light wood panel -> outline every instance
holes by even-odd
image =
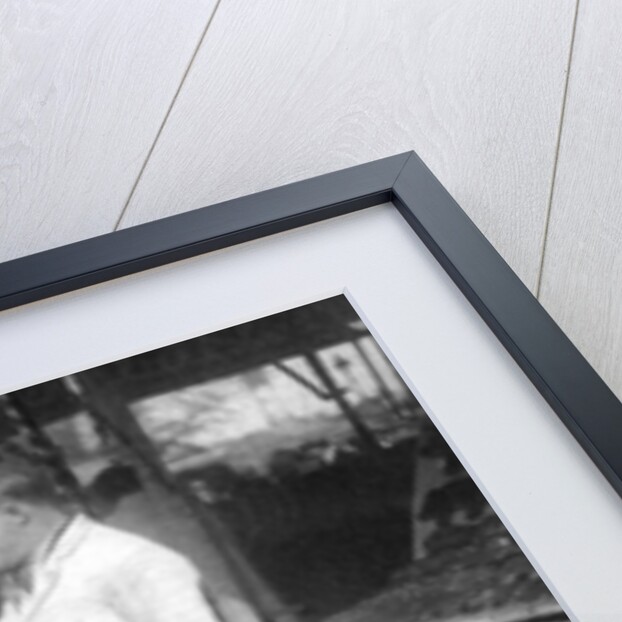
[[[538,269],[574,13],[574,0],[531,1],[371,0],[292,0],[286,3],[275,0],[223,0],[123,219],[123,227],[414,148],[478,224],[529,286],[534,286]]]
[[[618,396],[622,399],[622,127],[620,119],[622,104],[622,4],[615,0],[602,0],[598,2],[581,1],[569,82],[567,103],[542,278],[541,301]]]
[[[210,16],[216,0],[185,0],[176,3],[163,0],[58,0],[38,3],[32,0],[8,0],[0,3],[0,261],[112,230],[120,214]]]

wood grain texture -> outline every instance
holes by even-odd
[[[574,12],[574,0],[457,2],[452,0],[352,0],[334,1],[223,0],[121,223],[124,227],[414,148],[527,284],[533,288],[537,278]]]
[[[216,0],[186,0],[179,3],[162,0],[128,0],[123,2],[88,0],[57,0],[53,1],[8,0],[0,4],[0,261],[12,258],[109,231],[113,229],[212,12]]]
[[[580,2],[566,107],[544,264],[540,299],[546,308],[618,396],[622,399],[622,126],[619,121],[622,104],[622,48],[619,43],[622,30],[622,4],[613,0],[603,0],[599,2]]]

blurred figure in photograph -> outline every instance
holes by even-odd
[[[0,462],[0,622],[217,622],[219,618],[204,596],[199,572],[185,557],[163,546],[136,535],[103,525],[70,508],[60,496],[46,471],[21,457],[8,456]]]

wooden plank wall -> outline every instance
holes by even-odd
[[[622,210],[617,207],[622,184],[619,109],[622,99],[622,48],[617,44],[622,27],[622,5],[614,0],[589,3],[584,0],[314,0],[212,0],[99,2],[63,0],[41,3],[8,0],[0,9],[0,261],[406,150],[415,149],[612,387],[622,398]]]
[[[567,96],[540,289],[542,303],[620,398],[622,398],[622,126],[620,114],[622,103],[622,4],[614,0],[582,1],[579,9]]]

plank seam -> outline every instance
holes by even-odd
[[[113,227],[113,232],[118,230],[125,215],[139,183],[165,126],[196,58],[220,5],[221,0],[217,0],[195,47],[177,88],[162,120],[137,176],[133,184],[126,201]]]
[[[561,108],[555,150],[551,181],[544,223],[540,256],[540,260],[535,289],[535,297],[540,300],[541,291],[549,231],[554,194],[557,178],[557,174],[561,144],[562,135],[566,111],[571,68],[575,43],[577,25],[578,19],[580,0],[576,0],[568,57],[565,82],[563,91]]]

